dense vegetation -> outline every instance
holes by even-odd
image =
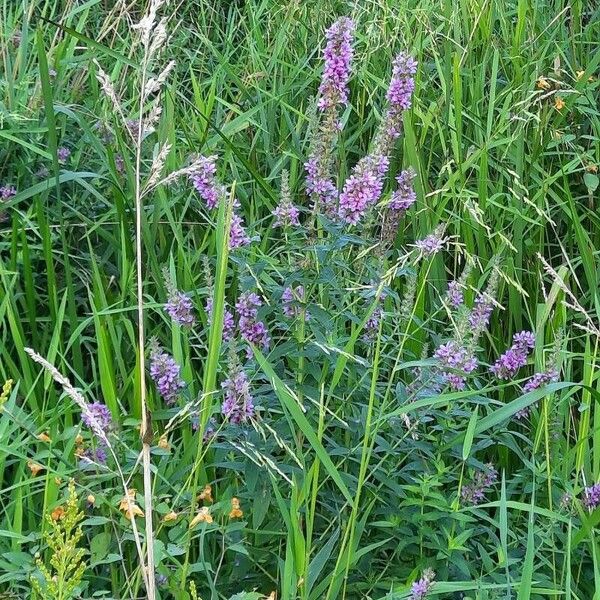
[[[0,0],[0,395],[0,590],[10,598],[303,599],[497,598],[586,600],[600,596],[598,525],[600,515],[600,425],[598,369],[600,334],[598,172],[600,161],[598,10],[592,2],[529,0],[378,0],[361,2],[254,0],[139,2]]]

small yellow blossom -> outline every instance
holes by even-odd
[[[179,514],[174,511],[171,511],[164,516],[162,520],[166,523],[167,522],[171,522],[177,520]]]
[[[94,495],[90,494],[87,497],[87,501],[90,506],[94,506],[95,504],[95,499]]]
[[[551,88],[551,84],[547,79],[542,76],[540,76],[537,81],[535,86],[539,89],[543,90],[547,90]]]
[[[559,96],[557,96],[554,103],[555,109],[559,111],[563,109],[565,107],[565,103],[563,99]]]
[[[598,165],[594,164],[595,163],[591,163],[585,166],[586,170],[586,171],[592,173],[597,173],[598,171]]]
[[[170,445],[167,438],[166,434],[163,434],[159,439],[158,443],[158,447],[162,449],[168,450],[170,449]]]
[[[194,527],[198,524],[204,522],[209,524],[213,522],[213,518],[210,514],[208,507],[201,507],[197,515],[191,520],[189,527],[190,529]]]
[[[32,461],[28,461],[27,465],[33,475],[34,476],[35,476],[41,471],[45,468],[41,465]]]
[[[129,504],[135,502],[135,495],[137,490],[133,488],[129,488],[127,492],[127,496],[124,496],[121,500],[119,506],[119,511],[124,511],[128,510]],[[129,502],[128,501],[129,498]]]
[[[144,517],[144,513],[138,505],[134,503],[131,503],[131,509],[127,508],[124,512],[124,513],[127,519],[132,520],[133,517]]]
[[[75,439],[75,444],[78,445],[78,446],[83,444],[84,443],[84,439],[82,435],[80,434],[78,434]]]
[[[231,500],[231,510],[229,514],[229,518],[234,519],[243,517],[243,512],[240,508],[240,503],[238,498],[234,497]]]
[[[57,521],[63,518],[65,513],[65,509],[61,506],[56,507],[51,513],[51,516],[52,520]]]
[[[0,393],[0,411],[8,398],[12,389],[13,384],[13,380],[12,379],[8,379],[4,384]]]
[[[48,434],[44,432],[42,433],[41,433],[37,436],[38,440],[39,440],[46,443],[51,443],[52,440],[51,439],[48,435]]]
[[[55,484],[58,486],[62,485],[62,478],[59,477],[55,477],[54,480]]]
[[[206,484],[202,492],[197,496],[197,500],[200,501],[204,501],[210,503],[214,502],[213,501],[212,493],[212,489],[210,484]]]

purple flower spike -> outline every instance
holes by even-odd
[[[251,241],[245,230],[244,225],[243,218],[233,212],[231,221],[229,243],[229,248],[233,249],[248,245]]]
[[[245,422],[254,416],[254,402],[249,389],[249,383],[245,372],[240,370],[231,374],[222,384],[224,392],[224,398],[221,411],[224,417],[228,419],[231,423],[238,424]]]
[[[545,371],[537,373],[528,380],[523,387],[523,391],[527,393],[544,386],[550,383],[558,381],[559,377],[559,372],[555,368],[551,368]],[[520,410],[515,413],[515,418],[519,420],[527,418],[530,414],[531,407],[529,406]]]
[[[421,600],[425,599],[431,588],[434,582],[435,574],[431,569],[426,569],[423,573],[422,577],[412,585],[411,589],[411,593],[410,600]]]
[[[357,224],[369,208],[379,200],[383,187],[383,178],[388,169],[389,163],[387,157],[380,155],[370,155],[360,160],[353,171],[352,175],[347,179],[339,199],[339,217],[350,224]]]
[[[440,226],[432,233],[421,240],[417,240],[414,244],[415,247],[419,249],[424,256],[429,257],[444,249],[448,239],[443,236],[443,226]]]
[[[463,304],[464,300],[464,296],[460,285],[458,281],[449,281],[446,297],[447,301],[452,307],[457,308]]]
[[[415,203],[416,199],[416,194],[413,188],[413,183],[417,173],[411,168],[408,169],[403,171],[396,177],[396,179],[398,186],[397,190],[392,194],[389,204],[389,208],[395,211],[405,211]]]
[[[353,54],[352,43],[354,27],[353,21],[347,17],[340,17],[326,32],[327,44],[324,52],[325,66],[319,90],[319,99],[318,106],[321,111],[347,104],[348,98],[348,91],[347,87],[350,74],[350,67]]]
[[[473,356],[469,350],[455,341],[452,340],[438,347],[434,355],[446,369],[452,369],[461,373],[454,373],[447,370],[443,371],[444,378],[451,388],[458,390],[464,390],[466,382],[464,375],[468,374],[475,370],[477,366],[477,360]]]
[[[198,162],[198,169],[194,173],[190,175],[190,179],[194,187],[209,209],[213,209],[217,207],[219,199],[223,191],[216,179],[216,164],[217,156],[200,156]]]
[[[106,405],[100,402],[95,402],[87,405],[87,410],[83,412],[81,417],[84,424],[89,428],[93,430],[98,427],[106,432],[110,427],[112,423],[112,416],[110,411]]]
[[[600,505],[600,482],[593,485],[585,488],[583,496],[583,504],[590,512],[595,509]]]
[[[171,356],[159,349],[157,349],[151,353],[150,374],[156,386],[159,393],[168,405],[172,405],[176,400],[180,392],[185,386],[180,376],[180,367]]]
[[[513,344],[509,350],[499,357],[495,364],[491,367],[490,371],[499,378],[507,380],[512,378],[520,368],[526,365],[529,352],[535,345],[535,335],[531,332],[523,331],[514,335],[513,340]]]
[[[283,201],[274,209],[272,214],[275,218],[273,224],[274,227],[284,227],[299,226],[299,209],[291,203]]]
[[[492,300],[483,294],[479,294],[475,300],[475,305],[470,314],[468,320],[470,325],[474,330],[481,331],[485,329],[489,323],[490,318],[493,311],[493,304]]]
[[[462,500],[466,503],[475,505],[485,501],[485,495],[497,480],[499,474],[492,464],[487,464],[487,471],[477,471],[474,475],[472,482],[462,488],[461,493]]]
[[[285,316],[290,318],[294,318],[300,315],[303,311],[301,307],[297,305],[299,302],[303,302],[305,300],[304,291],[304,287],[300,285],[294,288],[288,287],[283,291],[281,299],[282,299],[282,310]],[[304,311],[304,318],[307,322],[310,318],[309,312]]]
[[[174,322],[182,326],[189,326],[193,325],[195,320],[193,312],[193,305],[191,299],[186,294],[173,289],[169,295],[168,301],[165,305],[165,310]]]

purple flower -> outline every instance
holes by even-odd
[[[453,307],[456,308],[462,305],[464,301],[464,296],[460,285],[458,281],[454,280],[450,282],[449,281],[446,297],[447,302]]]
[[[209,209],[213,209],[217,207],[219,199],[223,192],[222,187],[217,183],[216,176],[216,164],[217,156],[200,156],[198,160],[198,169],[193,173],[189,177],[194,187]]]
[[[244,226],[243,218],[234,212],[231,219],[229,243],[229,248],[232,249],[238,248],[245,245],[248,245],[251,241],[246,232]]]
[[[368,155],[359,161],[355,167],[352,174],[346,181],[339,199],[339,205],[338,214],[340,218],[350,224],[357,224],[367,210],[379,200],[384,183],[383,179],[389,165],[388,157],[381,155]]]
[[[232,340],[235,329],[234,317],[230,310],[225,307],[223,317],[223,340],[227,341]],[[205,310],[207,317],[207,322],[210,327],[212,322],[213,302],[212,297],[207,297],[205,304]]]
[[[318,106],[321,111],[347,104],[348,98],[348,82],[350,74],[350,67],[353,54],[352,44],[354,27],[353,21],[347,17],[340,17],[326,32],[327,44],[324,51],[325,64],[319,91],[319,97]]]
[[[181,391],[186,386],[180,376],[180,367],[171,356],[164,352],[157,347],[151,354],[150,373],[159,393],[168,405],[172,405]]]
[[[273,224],[274,227],[280,227],[299,226],[299,209],[290,202],[284,200],[274,209],[272,213],[275,218]]]
[[[239,424],[246,421],[254,416],[254,402],[249,389],[249,384],[245,371],[239,370],[233,373],[221,384],[224,391],[224,399],[222,405],[222,415],[232,423]]]
[[[536,373],[527,381],[523,387],[523,391],[527,393],[553,382],[558,381],[559,375],[558,370],[551,368],[543,372]],[[524,419],[529,416],[531,407],[529,406],[515,412],[515,419]]]
[[[387,99],[391,106],[396,107],[402,110],[408,110],[411,106],[411,98],[415,87],[414,76],[416,74],[418,63],[410,56],[404,53],[399,53],[395,58],[393,62],[393,67],[392,76],[387,94]]]
[[[535,335],[531,332],[523,331],[513,335],[513,344],[509,350],[499,357],[495,364],[489,370],[499,378],[507,380],[514,376],[519,369],[527,363],[527,359],[529,352],[535,345]]]
[[[583,504],[590,512],[596,508],[600,505],[600,482],[593,485],[584,489],[583,500]]]
[[[242,317],[251,318],[256,318],[259,309],[262,305],[262,299],[254,292],[247,291],[242,293],[235,305],[237,313]]]
[[[428,569],[423,572],[422,578],[412,584],[411,591],[411,595],[409,600],[423,600],[427,595],[432,587],[435,574],[431,569]]]
[[[107,461],[107,454],[105,449],[103,446],[99,446],[95,448],[88,448],[82,453],[81,458],[84,462],[89,463],[95,463],[103,465],[106,465]]]
[[[433,256],[444,248],[448,238],[443,237],[443,226],[438,226],[435,231],[424,238],[415,242],[414,246],[419,249],[424,256]]]
[[[433,356],[440,361],[443,367],[461,372],[455,373],[447,370],[443,371],[444,378],[451,388],[458,390],[463,390],[465,386],[465,379],[464,375],[472,372],[477,366],[477,360],[468,349],[453,340],[452,340],[438,347]]]
[[[191,299],[185,294],[174,289],[170,291],[168,301],[164,307],[167,313],[175,323],[184,326],[189,326],[193,325],[195,320],[193,312],[193,305]]]
[[[413,182],[416,176],[416,172],[411,168],[402,171],[396,178],[398,186],[397,190],[392,195],[389,204],[389,208],[395,211],[405,211],[413,205],[416,200],[416,194],[413,188]]]
[[[17,191],[15,187],[11,185],[5,185],[0,187],[0,199],[3,200],[7,200],[13,197],[17,194]]]
[[[123,173],[125,168],[123,155],[119,154],[115,154],[115,167],[117,172],[121,174]]]
[[[71,150],[66,147],[60,147],[57,149],[57,153],[58,161],[62,164],[66,163],[69,158],[71,154]]]
[[[469,316],[468,321],[472,329],[477,331],[481,331],[485,329],[489,323],[490,318],[493,311],[493,302],[489,297],[479,293],[475,300],[475,305]]]
[[[498,473],[492,464],[487,464],[487,471],[479,471],[475,472],[472,482],[462,488],[461,493],[462,500],[466,503],[475,505],[484,501],[486,492],[488,492],[492,485],[497,481]]]
[[[281,301],[282,299],[282,310],[285,316],[290,318],[294,318],[298,316],[304,311],[304,319],[309,321],[310,315],[296,303],[305,301],[304,293],[304,287],[300,285],[294,288],[290,287],[286,287],[282,294]]]
[[[93,430],[99,427],[102,430],[106,432],[110,427],[112,423],[112,416],[110,411],[106,405],[100,402],[93,402],[95,403],[88,404],[85,411],[83,411],[81,417],[84,424],[89,428]]]

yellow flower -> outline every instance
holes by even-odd
[[[51,513],[51,516],[52,520],[57,521],[63,518],[65,513],[65,509],[61,506],[56,507]]]
[[[47,434],[48,433],[42,432],[44,433],[41,433],[37,436],[38,440],[39,440],[46,443],[51,443],[52,440],[51,439]]]
[[[197,496],[197,500],[200,501],[204,501],[210,503],[214,502],[213,501],[212,494],[212,489],[210,484],[206,484],[202,492]]]
[[[32,461],[28,461],[27,465],[34,477],[35,476],[41,471],[45,468],[41,465]]]
[[[2,388],[2,390],[0,394],[0,410],[1,410],[4,403],[5,403],[9,396],[12,389],[13,384],[13,380],[12,379],[8,379],[4,384]]]
[[[209,524],[213,522],[213,518],[210,514],[208,507],[201,507],[197,515],[191,520],[189,527],[190,529],[194,527],[198,524],[204,522]]]
[[[83,444],[84,440],[83,436],[80,434],[78,434],[75,439],[75,444],[78,445],[78,446]]]
[[[563,99],[561,97],[557,96],[555,99],[555,104],[554,102],[555,109],[559,111],[563,109],[565,107],[565,103]]]
[[[131,511],[129,508],[124,511],[125,516],[130,520],[134,517],[144,517],[144,513],[138,505],[134,503],[131,503]]]
[[[539,89],[543,90],[547,90],[551,88],[552,87],[550,82],[542,76],[540,76],[537,81],[535,86]]]
[[[95,504],[95,497],[91,494],[90,493],[87,497],[87,501],[90,506],[94,506]]]
[[[276,595],[276,591],[272,591],[268,597],[267,596],[266,600],[276,600],[277,596]]]
[[[172,511],[168,513],[162,518],[163,522],[169,522],[177,520],[179,514],[174,511]]]
[[[243,517],[243,512],[240,508],[240,503],[238,498],[234,497],[231,500],[231,510],[229,514],[229,518],[234,519]]]
[[[170,449],[170,445],[167,438],[166,434],[163,434],[159,439],[158,443],[158,447],[162,449],[168,450]]]
[[[129,488],[127,492],[127,496],[124,496],[121,500],[119,506],[119,511],[127,511],[128,509],[129,503],[135,503],[135,495],[137,490],[133,488]],[[127,501],[129,497],[129,502]]]

